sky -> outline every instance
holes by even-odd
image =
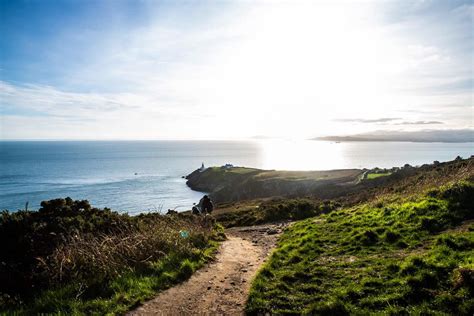
[[[471,1],[445,0],[357,1],[115,1],[68,0],[16,1],[0,0],[0,139],[238,139],[256,137],[279,137],[303,139],[327,135],[343,135],[376,131],[401,131],[470,129],[474,127],[473,83],[474,63],[473,51],[474,6]]]

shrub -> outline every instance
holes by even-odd
[[[181,264],[179,270],[179,278],[183,280],[188,278],[193,274],[194,270],[194,266],[193,266],[192,262],[187,259],[185,259]]]
[[[454,270],[453,277],[453,285],[455,289],[458,289],[462,287],[466,287],[469,291],[472,296],[474,293],[474,269],[468,268],[458,268]]]
[[[467,238],[460,236],[461,237],[447,236],[441,236],[437,238],[436,243],[438,245],[444,245],[451,249],[456,250],[466,250],[474,248],[474,243]]]
[[[390,243],[394,243],[395,242],[401,238],[401,235],[398,233],[397,233],[390,231],[386,231],[385,236],[385,240]]]
[[[428,231],[432,233],[435,232],[439,231],[442,227],[442,225],[439,220],[433,218],[425,217],[423,218],[421,218],[421,222],[420,224],[421,228]]]
[[[0,300],[3,309],[15,306],[21,301],[34,304],[33,312],[55,312],[58,306],[65,305],[68,300],[86,299],[111,295],[115,289],[129,288],[129,285],[114,286],[112,281],[149,273],[160,278],[165,284],[176,279],[184,279],[190,276],[196,268],[196,264],[206,259],[205,249],[209,247],[211,240],[223,239],[222,227],[215,229],[212,221],[198,217],[179,214],[172,216],[165,216],[155,213],[143,214],[133,217],[106,209],[93,208],[87,201],[77,201],[67,198],[41,202],[41,209],[36,212],[19,211],[14,213],[2,212],[0,219],[0,238],[5,246],[0,249]],[[135,293],[150,293],[150,288],[148,284]],[[189,233],[189,238],[179,234],[182,229]],[[64,303],[53,303],[57,294],[62,298],[56,298]]]
[[[378,239],[379,239],[378,234],[371,230],[366,230],[363,234],[361,240],[360,240],[362,244],[367,245],[372,245],[376,243],[377,243]]]

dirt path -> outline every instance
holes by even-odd
[[[276,243],[277,238],[285,225],[279,225],[267,225],[227,229],[226,234],[229,239],[222,243],[215,261],[210,263],[198,271],[187,281],[165,291],[127,315],[203,315],[242,315],[252,279],[260,266],[266,259]]]

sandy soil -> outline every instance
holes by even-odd
[[[276,244],[277,238],[286,224],[272,224],[259,226],[232,228],[226,230],[227,240],[222,243],[215,260],[196,272],[188,281],[162,292],[155,298],[149,301],[132,311],[127,315],[242,315],[252,279],[255,275],[258,269],[266,259]]]

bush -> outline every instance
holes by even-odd
[[[443,226],[439,221],[439,220],[433,218],[425,217],[426,218],[421,218],[421,223],[420,225],[423,230],[426,230],[432,233],[439,231]]]
[[[378,234],[371,230],[367,230],[362,234],[361,243],[365,245],[372,245],[376,243],[377,243],[378,239],[379,239]]]
[[[181,264],[179,270],[179,278],[183,280],[184,280],[190,277],[193,273],[195,268],[191,261],[190,261],[187,259],[185,259]]]
[[[330,212],[340,206],[340,204],[327,201],[320,203],[309,199],[305,199],[288,199],[284,200],[280,199],[275,199],[261,203],[258,207],[245,210],[238,210],[231,212],[216,214],[216,220],[226,227],[255,225],[271,222],[276,222],[286,220],[298,220],[316,216],[322,213]]]
[[[455,289],[458,289],[462,287],[466,287],[469,291],[471,295],[474,295],[474,269],[468,268],[458,268],[454,270],[453,276],[453,285]]]
[[[437,238],[436,243],[438,245],[444,245],[451,249],[460,251],[463,250],[468,250],[474,248],[474,243],[467,238],[463,237],[445,236],[441,236]]]
[[[390,243],[393,243],[397,241],[401,238],[401,235],[398,233],[393,232],[391,231],[387,231],[385,234],[385,240]]]
[[[0,219],[0,239],[4,245],[0,251],[0,260],[6,264],[0,265],[0,293],[6,293],[10,295],[17,295],[28,296],[38,289],[48,286],[54,280],[62,279],[57,276],[59,269],[55,270],[51,266],[56,267],[51,261],[53,255],[58,248],[67,246],[71,241],[85,236],[112,235],[137,228],[138,222],[125,214],[119,214],[108,209],[101,210],[91,207],[88,201],[74,201],[69,198],[41,202],[41,209],[37,212],[31,211],[20,211],[12,213],[3,210]],[[63,266],[64,262],[57,266]]]
[[[47,307],[42,303],[33,308],[34,313],[39,311],[52,312],[58,311],[53,306],[67,305],[66,303],[52,304],[56,294],[64,301],[109,296],[114,290],[113,281],[125,277],[150,273],[158,277],[162,274],[166,282],[188,278],[196,268],[198,262],[203,262],[206,258],[205,250],[213,240],[222,239],[222,229],[215,230],[212,221],[185,215],[164,216],[156,213],[143,214],[133,217],[106,209],[93,208],[87,201],[77,201],[67,198],[41,202],[40,211],[1,212],[0,221],[0,239],[5,246],[0,248],[0,300],[3,308],[16,307],[22,301],[28,304],[41,301],[48,302]],[[182,237],[180,230],[186,230],[190,237]],[[148,286],[138,291],[142,293],[150,293]],[[177,270],[175,274],[169,273],[170,278],[165,278],[166,272]],[[55,294],[43,294],[52,290]],[[126,285],[117,288],[130,288]]]

